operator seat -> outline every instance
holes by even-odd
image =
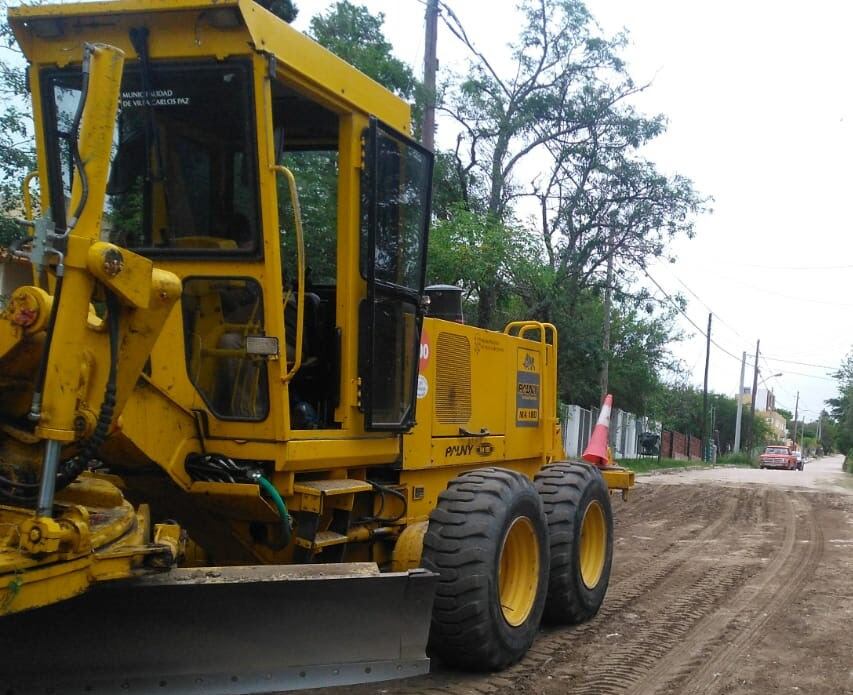
[[[302,354],[301,364],[291,383],[290,393],[291,415],[291,426],[295,429],[315,429],[322,426],[319,414],[323,398],[322,391],[324,358],[322,301],[318,295],[312,292],[306,292],[304,298],[304,308]],[[290,293],[284,308],[287,360],[291,366],[295,357],[295,347],[298,309],[295,293]]]

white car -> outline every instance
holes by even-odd
[[[795,458],[796,458],[797,470],[803,470],[804,465],[805,461],[802,455],[802,452],[798,450],[794,452]]]

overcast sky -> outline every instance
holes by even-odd
[[[676,244],[677,263],[653,265],[649,273],[670,295],[679,292],[688,299],[687,315],[704,330],[710,309],[715,315],[712,337],[735,358],[711,346],[710,389],[734,395],[737,388],[742,350],[754,355],[756,338],[761,338],[762,379],[782,371],[784,376],[766,379],[777,395],[777,405],[793,410],[797,391],[806,419],[814,419],[826,399],[836,394],[835,382],[826,374],[838,365],[853,344],[851,273],[849,196],[853,147],[853,62],[849,43],[853,6],[832,0],[814,0],[808,4],[764,0],[588,0],[587,5],[606,33],[628,29],[631,43],[625,54],[634,80],[653,84],[636,102],[646,113],[661,112],[669,118],[669,131],[644,152],[665,171],[690,176],[700,192],[714,197],[714,212],[697,220],[697,238]],[[498,63],[519,25],[513,0],[447,0],[477,46]],[[420,0],[361,0],[372,12],[385,12],[387,35],[399,57],[422,73],[424,6]],[[692,383],[702,386],[705,339],[684,317],[678,318],[689,337],[674,349],[692,374]],[[442,70],[461,69],[466,54],[456,39],[440,25],[438,51]],[[301,15],[294,25],[305,30],[311,16],[329,6],[329,0],[297,0]],[[771,358],[825,365],[830,369],[777,361]],[[439,121],[438,144],[442,145],[442,125]]]

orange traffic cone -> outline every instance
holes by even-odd
[[[605,399],[601,409],[599,417],[587,446],[582,455],[582,459],[588,462],[598,465],[609,465],[612,461],[608,444],[609,429],[612,405],[612,395],[608,394]]]

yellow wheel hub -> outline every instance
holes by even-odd
[[[579,555],[581,578],[587,588],[594,589],[600,580],[605,566],[607,543],[607,528],[604,511],[599,501],[592,501],[585,511],[581,527]]]
[[[507,532],[501,549],[499,568],[499,587],[501,608],[504,618],[510,626],[516,627],[524,623],[532,609],[538,592],[539,574],[539,558],[540,554],[539,543],[531,520],[526,517],[518,517],[512,523]]]

